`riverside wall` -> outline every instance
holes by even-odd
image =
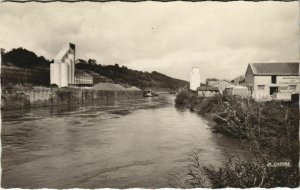
[[[42,107],[64,105],[79,104],[92,102],[97,101],[109,100],[114,99],[124,99],[139,98],[143,97],[143,91],[109,90],[103,90],[68,88],[58,88],[54,89],[46,88],[42,88],[40,89],[33,89],[21,91],[6,93],[2,93],[1,100],[1,109],[6,110],[19,109],[37,107]]]

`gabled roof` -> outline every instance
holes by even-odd
[[[198,91],[219,91],[218,87],[212,87],[202,86],[198,88]]]
[[[236,82],[234,81],[243,82],[245,81],[245,76],[243,75],[241,75],[231,80],[231,82]]]
[[[299,63],[297,62],[290,62],[286,63],[280,62],[282,63],[250,63],[249,65],[252,70],[254,75],[294,75],[299,76]]]
[[[208,85],[214,87],[215,87],[219,85],[221,84],[219,83],[223,83],[221,82],[228,84],[228,85],[232,85],[232,83],[226,80],[219,80],[217,81],[212,82]]]
[[[55,57],[54,60],[60,60],[68,53],[69,49],[71,49],[75,50],[75,45],[71,43],[67,44],[69,45],[64,45],[62,49],[60,51]]]

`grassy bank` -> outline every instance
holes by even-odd
[[[193,161],[192,168],[188,173],[191,178],[189,184],[194,187],[204,187],[202,180],[209,181],[209,187],[225,187],[229,186],[234,187],[271,187],[280,186],[295,187],[299,185],[299,170],[298,166],[299,156],[299,107],[289,102],[278,102],[274,101],[268,102],[257,102],[252,99],[245,99],[236,96],[228,97],[224,97],[218,96],[210,98],[197,97],[196,95],[188,91],[183,91],[176,96],[176,106],[183,106],[195,112],[209,117],[215,122],[212,128],[214,132],[221,133],[228,136],[241,139],[249,145],[249,150],[254,154],[254,159],[246,162],[234,161],[240,159],[237,157],[231,158],[229,162],[225,162],[221,168],[217,168],[204,166],[197,162],[197,156],[193,156]]]

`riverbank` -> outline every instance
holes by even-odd
[[[4,110],[22,109],[27,108],[52,106],[65,105],[80,104],[88,102],[107,100],[114,99],[121,99],[138,98],[143,97],[143,92],[139,90],[134,91],[132,90],[98,90],[94,89],[74,88],[25,88],[23,89],[2,91],[1,100],[1,109]]]
[[[209,98],[202,98],[188,91],[183,91],[176,96],[176,106],[182,106],[192,111],[210,118],[214,123],[212,127],[212,131],[239,139],[248,144],[250,150],[256,158],[249,163],[231,162],[225,163],[223,167],[216,169],[209,168],[205,166],[201,169],[211,183],[213,187],[224,187],[228,186],[237,187],[273,187],[280,186],[295,187],[299,185],[299,169],[298,165],[299,159],[299,107],[289,102],[277,102],[273,101],[267,102],[257,102],[250,98],[246,99],[237,96],[225,97],[218,96]],[[243,180],[237,184],[235,180],[229,180],[234,178],[233,172],[237,172],[238,168],[245,168],[240,170],[242,175],[244,175]],[[214,178],[223,178],[224,182],[218,182],[214,183]],[[219,169],[223,169],[224,173],[217,176]],[[245,180],[250,181],[254,183],[246,183]],[[252,176],[246,175],[253,172]],[[280,166],[283,162],[285,166]],[[194,180],[199,181],[196,177]]]

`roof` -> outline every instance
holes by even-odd
[[[209,87],[201,86],[203,87],[199,87],[198,90],[199,91],[219,91],[218,87]]]
[[[126,90],[124,87],[118,84],[108,83],[100,83],[96,84],[93,88],[93,89],[100,90]]]
[[[77,75],[78,76],[79,75],[87,77],[93,77],[91,75],[83,71],[84,70],[75,69],[75,77]]]
[[[249,89],[247,87],[243,86],[229,86],[225,88],[227,89],[231,88],[240,89]]]
[[[297,62],[289,62],[283,63],[285,62],[281,62],[279,63],[251,63],[249,64],[251,69],[252,69],[254,75],[294,75],[299,76],[299,63]]]
[[[244,82],[245,80],[245,76],[243,75],[241,75],[231,80],[231,82],[237,81],[240,82]]]
[[[68,53],[69,49],[74,49],[75,51],[75,45],[71,43],[70,43],[67,45],[63,46],[63,47],[60,51],[55,57],[54,60],[60,60]]]
[[[212,82],[208,85],[211,86],[217,86],[222,82],[224,82],[228,84],[228,85],[232,85],[232,83],[228,81],[224,80],[218,80],[213,82]]]

